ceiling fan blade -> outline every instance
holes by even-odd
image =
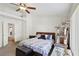
[[[19,8],[15,11],[19,11],[21,9]]]
[[[9,3],[13,5],[19,6],[17,3]]]
[[[34,7],[28,7],[26,8],[36,10],[36,8]]]
[[[19,5],[25,7],[23,6],[27,6],[23,3],[20,3]]]
[[[29,14],[31,13],[27,10],[24,10]]]

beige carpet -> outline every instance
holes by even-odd
[[[8,45],[6,47],[0,48],[0,56],[15,56],[15,51],[16,45],[13,41],[9,41]]]

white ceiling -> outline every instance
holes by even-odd
[[[30,4],[36,7],[37,8],[36,11],[34,11],[30,12],[32,13],[35,14],[33,13],[40,15],[47,15],[60,16],[67,16],[69,13],[71,9],[72,5],[71,3],[33,3],[35,4]]]
[[[29,3],[31,6],[35,6],[36,7],[36,10],[30,10],[32,15],[52,15],[52,16],[66,16],[69,15],[69,12],[70,12],[72,5],[71,3],[31,3],[31,4]],[[14,12],[17,12],[15,11],[17,9],[17,6],[11,4],[2,4],[2,5],[8,6],[6,8],[8,7],[10,12],[10,8],[11,8],[11,10],[14,10]],[[1,5],[1,4],[0,5]],[[4,8],[5,8],[5,7]]]

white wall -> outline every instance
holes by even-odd
[[[11,23],[15,25],[15,41],[18,41],[26,38],[26,34],[25,36],[26,32],[25,33],[26,29],[25,31],[26,27],[26,22],[25,18],[21,18],[18,14],[20,13],[17,13],[14,9],[16,8],[13,9],[9,6],[11,5],[5,4],[0,4],[0,37],[1,35],[0,40],[0,46],[2,46],[2,40],[3,42],[4,47],[7,43],[8,45],[8,23]],[[3,22],[3,33],[2,31],[1,28],[2,30],[2,25],[1,25]],[[2,34],[3,34],[3,35],[2,36]]]
[[[15,26],[15,41],[18,41],[23,39],[22,35],[23,37],[22,31],[23,27],[22,29],[22,21],[21,20],[13,19],[8,17],[2,16],[0,16],[0,21],[3,22],[3,35],[4,39],[3,37],[4,45],[5,46],[8,42],[8,23],[14,24]],[[1,28],[1,27],[0,26],[0,28]]]
[[[79,5],[75,10],[71,18],[71,26],[70,35],[71,33],[70,38],[70,46],[73,53],[73,55],[74,55],[78,56],[79,54]]]
[[[0,20],[0,48],[2,45],[2,22]]]
[[[37,31],[38,32],[55,32],[56,31],[55,27],[58,23],[60,26],[60,23],[66,19],[66,17],[56,16],[41,16],[43,15],[40,16],[28,15],[27,20],[28,24],[27,22],[27,30],[28,28],[27,32],[30,32],[27,34],[31,35],[35,35]]]
[[[73,14],[75,10],[77,7],[78,3],[74,3],[73,5],[72,3],[72,7],[69,12],[68,18],[70,18]]]
[[[27,36],[26,34],[27,38],[28,38],[31,33],[32,35],[32,29],[33,31],[32,27],[33,23],[32,25],[32,15],[30,14],[28,14],[26,18],[26,30],[27,34],[26,32]]]
[[[59,25],[64,19],[65,21],[65,17],[60,16],[46,15],[47,16],[42,15],[38,15],[28,14],[26,18],[24,18],[26,19],[22,21],[22,20],[19,16],[20,13],[18,13],[16,12],[14,6],[13,9],[10,5],[9,7],[9,4],[0,4],[0,11],[5,12],[3,13],[7,13],[6,14],[5,18],[4,16],[0,16],[0,21],[2,21],[4,25],[4,38],[5,46],[7,44],[8,32],[8,28],[7,30],[8,24],[9,23],[11,23],[15,25],[15,37],[16,41],[23,39],[27,39],[25,38],[29,36],[28,35],[36,34],[36,32],[55,32],[55,30],[56,32],[55,27],[58,23]],[[11,16],[8,16],[9,15]]]

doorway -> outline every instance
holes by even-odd
[[[15,28],[14,24],[8,23],[8,43],[11,42],[15,42],[15,29],[13,28]]]

